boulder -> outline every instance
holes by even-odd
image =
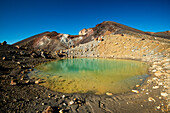
[[[8,43],[5,41],[0,44],[2,45],[6,45]]]

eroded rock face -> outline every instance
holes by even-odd
[[[73,35],[58,33],[54,31],[52,32],[45,32],[31,37],[21,41],[14,44],[12,45],[17,45],[20,47],[26,47],[29,49],[38,50],[36,49],[41,49],[47,51],[51,51],[52,53],[56,53],[57,50],[62,50],[72,48],[78,46],[78,45],[87,43],[94,40],[98,41],[103,41],[103,37],[107,35],[114,35],[118,34],[122,36],[126,35],[126,34],[138,37],[139,38],[143,38],[148,36],[149,34],[145,32],[129,27],[118,23],[109,21],[106,21],[102,23],[97,25],[94,28],[84,29],[79,32],[79,35]],[[132,51],[137,51],[133,49]]]
[[[88,30],[84,28],[85,29],[82,29],[79,33],[79,35],[86,35]]]
[[[83,29],[79,32],[79,35],[87,35],[92,33],[93,31],[93,29],[92,28],[86,29],[85,28]]]

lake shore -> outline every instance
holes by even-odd
[[[103,112],[127,112],[125,113],[138,112],[144,113],[153,112],[167,112],[169,104],[168,103],[168,90],[169,68],[169,58],[165,57],[149,59],[145,58],[141,59],[141,61],[149,62],[150,66],[149,71],[151,76],[147,78],[141,86],[136,88],[132,92],[128,92],[123,94],[116,94],[116,95],[108,93],[104,95],[84,94],[66,94],[52,91],[38,84],[42,81],[40,80],[29,79],[26,74],[33,69],[35,65],[46,62],[54,60],[55,59],[48,59],[40,57],[36,58],[33,58],[29,56],[29,50],[19,49],[15,47],[7,45],[0,45],[0,54],[1,58],[0,62],[1,66],[0,86],[1,90],[0,95],[1,93],[0,102],[0,112],[43,112],[46,108],[58,112],[94,112],[94,113],[98,112],[102,113]],[[22,54],[21,50],[28,54]]]

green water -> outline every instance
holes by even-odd
[[[40,84],[42,85],[53,90],[66,93],[88,93],[103,94],[107,92],[110,92],[115,94],[118,93],[123,93],[132,90],[137,84],[141,84],[143,82],[139,79],[144,79],[149,76],[148,75],[148,67],[145,63],[137,61],[129,60],[124,60],[104,59],[100,59],[82,58],[79,58],[75,59],[65,59],[51,62],[37,66],[33,72],[29,73],[29,76],[32,77],[40,78],[45,80],[45,83]]]

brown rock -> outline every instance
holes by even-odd
[[[17,45],[15,47],[19,49],[21,47]]]
[[[106,91],[106,95],[111,96],[112,94],[113,93],[107,92]]]
[[[0,44],[2,45],[6,45],[8,43],[5,41]]]
[[[6,60],[6,57],[2,57],[2,60]]]
[[[53,113],[54,111],[52,107],[50,106],[49,106],[41,113]]]
[[[11,80],[10,86],[11,85],[16,85],[17,84],[15,80]]]
[[[140,93],[139,92],[138,90],[132,90],[132,92],[136,93]]]
[[[42,82],[41,79],[39,79],[35,81],[35,84],[38,84]]]

